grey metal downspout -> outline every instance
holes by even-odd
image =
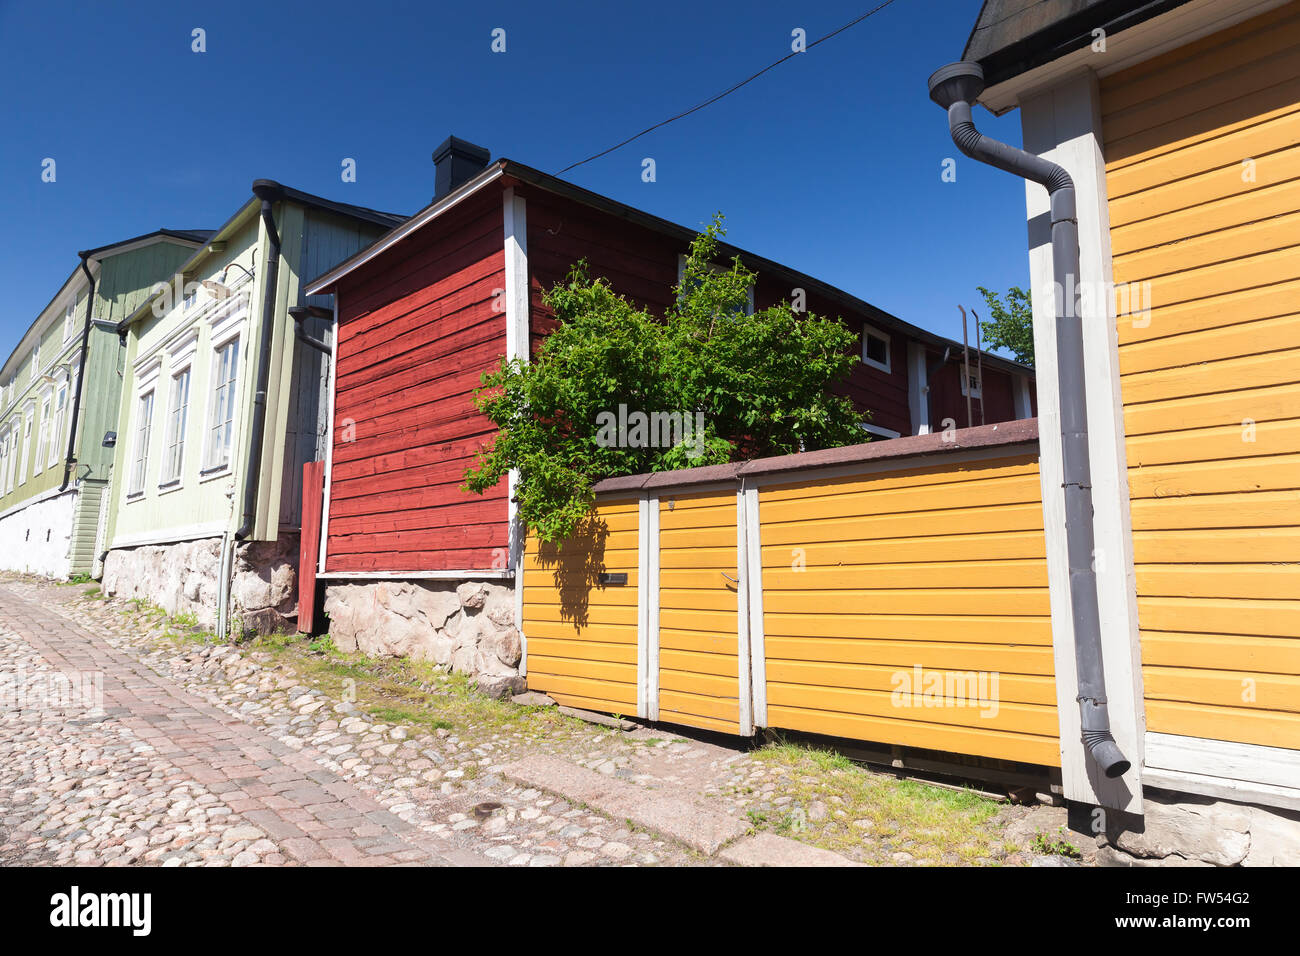
[[[252,187],[253,194],[261,201],[261,217],[268,233],[269,247],[266,268],[261,331],[248,456],[241,489],[242,522],[235,533],[236,539],[244,539],[253,531],[256,514],[256,498],[259,483],[266,418],[267,393],[269,385],[270,359],[274,333],[280,250],[281,244],[272,213],[273,203],[282,198],[282,188],[275,182],[268,180],[256,180]]]
[[[62,482],[58,490],[62,492],[67,488],[76,459],[75,454],[80,405],[88,353],[89,336],[92,324],[93,301],[95,293],[95,280],[88,267],[88,254],[80,253],[81,267],[88,280],[87,309],[83,328],[76,387],[74,392],[69,437]]]
[[[973,123],[972,105],[984,89],[983,69],[976,62],[956,62],[938,70],[928,79],[931,99],[947,110],[952,139],[964,155],[1047,187],[1050,199],[1052,250],[1056,291],[1056,336],[1067,550],[1082,738],[1087,751],[1109,779],[1121,776],[1132,766],[1119,749],[1110,728],[1105,689],[1096,580],[1093,568],[1094,536],[1081,316],[1078,309],[1080,261],[1074,184],[1066,170],[1052,162],[979,133]]]

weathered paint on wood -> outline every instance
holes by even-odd
[[[528,649],[528,684],[531,689],[543,691],[565,705],[620,714],[636,714],[638,701],[637,606],[640,577],[638,566],[638,503],[636,499],[600,501],[583,533],[559,545],[542,545],[534,534],[528,537],[524,556],[522,618]],[[602,585],[598,577],[603,573],[627,574],[626,585]]]
[[[1044,765],[1059,765],[1055,691],[1037,460],[1023,456],[827,480],[807,480],[760,489],[768,726]],[[906,692],[918,676],[975,693],[927,704],[920,685],[915,698]]]
[[[1120,308],[1118,327],[1147,724],[1150,732],[1300,749],[1300,450],[1300,126],[1300,5],[1290,4],[1101,81],[1101,98],[1115,283],[1150,284],[1139,308]]]
[[[659,586],[658,651],[659,716],[662,721],[739,734],[740,728],[739,578],[737,540],[738,505],[735,490],[729,487],[719,492],[665,494],[659,501],[659,538],[661,569]]]
[[[496,367],[505,352],[505,316],[497,307],[497,292],[504,287],[502,207],[498,193],[491,191],[452,210],[437,228],[419,232],[367,268],[347,277],[338,290],[340,313],[326,572],[472,570],[504,569],[508,544],[506,483],[480,497],[461,490],[465,472],[492,435],[492,424],[475,409],[472,396],[482,373]]]
[[[304,462],[302,480],[302,517],[299,547],[298,581],[299,589],[298,612],[298,628],[301,633],[314,634],[315,622],[317,567],[323,505],[324,461]]]

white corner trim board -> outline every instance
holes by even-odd
[[[503,193],[504,266],[506,321],[506,358],[527,362],[530,357],[530,289],[527,252],[526,202],[511,185]],[[510,469],[508,476],[508,521],[509,567],[520,570],[523,550],[524,529],[518,517],[515,491],[518,480],[518,469]]]
[[[1085,754],[1080,735],[1073,630],[1066,552],[1054,304],[1055,300],[1047,191],[1042,186],[1026,182],[1035,345],[1041,475],[1064,791],[1067,799],[1139,813],[1142,809],[1142,774],[1145,727],[1124,439],[1113,296],[1085,296],[1083,322],[1096,554],[1096,569],[1106,687],[1112,732],[1133,768],[1119,780],[1104,780]],[[1021,105],[1024,148],[1063,166],[1075,179],[1081,259],[1081,282],[1092,288],[1108,287],[1112,280],[1109,223],[1096,77],[1087,71],[1073,75],[1053,89]]]
[[[329,528],[333,451],[335,440],[335,420],[338,348],[340,327],[339,318],[339,295],[336,289],[333,298],[333,317],[327,398],[328,407],[326,427],[327,433],[325,456],[325,466],[323,478],[321,527],[318,548],[318,578],[325,574]]]

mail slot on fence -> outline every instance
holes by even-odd
[[[598,581],[601,586],[612,585],[626,585],[628,582],[628,574],[625,572],[614,573],[608,572],[601,572],[598,576]]]

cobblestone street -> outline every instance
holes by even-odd
[[[85,595],[82,588],[24,579],[0,579],[0,678],[6,691],[0,727],[0,863],[193,866],[258,865],[719,865],[729,860],[715,845],[665,837],[654,829],[532,785],[519,762],[530,757],[651,796],[674,795],[708,808],[731,840],[777,814],[808,823],[813,837],[821,820],[856,836],[846,856],[867,862],[905,863],[926,855],[907,837],[885,838],[840,798],[798,792],[811,778],[758,759],[748,750],[676,735],[656,726],[619,732],[546,712],[547,723],[467,721],[449,727],[387,720],[327,692],[267,652],[243,646],[161,640],[162,625],[142,623],[142,611]],[[1018,862],[996,826],[976,836],[968,857],[937,857],[932,862]],[[91,680],[87,686],[102,691],[102,712],[91,701],[47,699],[58,675]],[[1006,808],[1001,823],[1023,819],[1024,808]],[[29,696],[16,707],[12,695],[21,687]],[[797,849],[795,841],[764,835]],[[500,705],[525,714],[535,709]]]

